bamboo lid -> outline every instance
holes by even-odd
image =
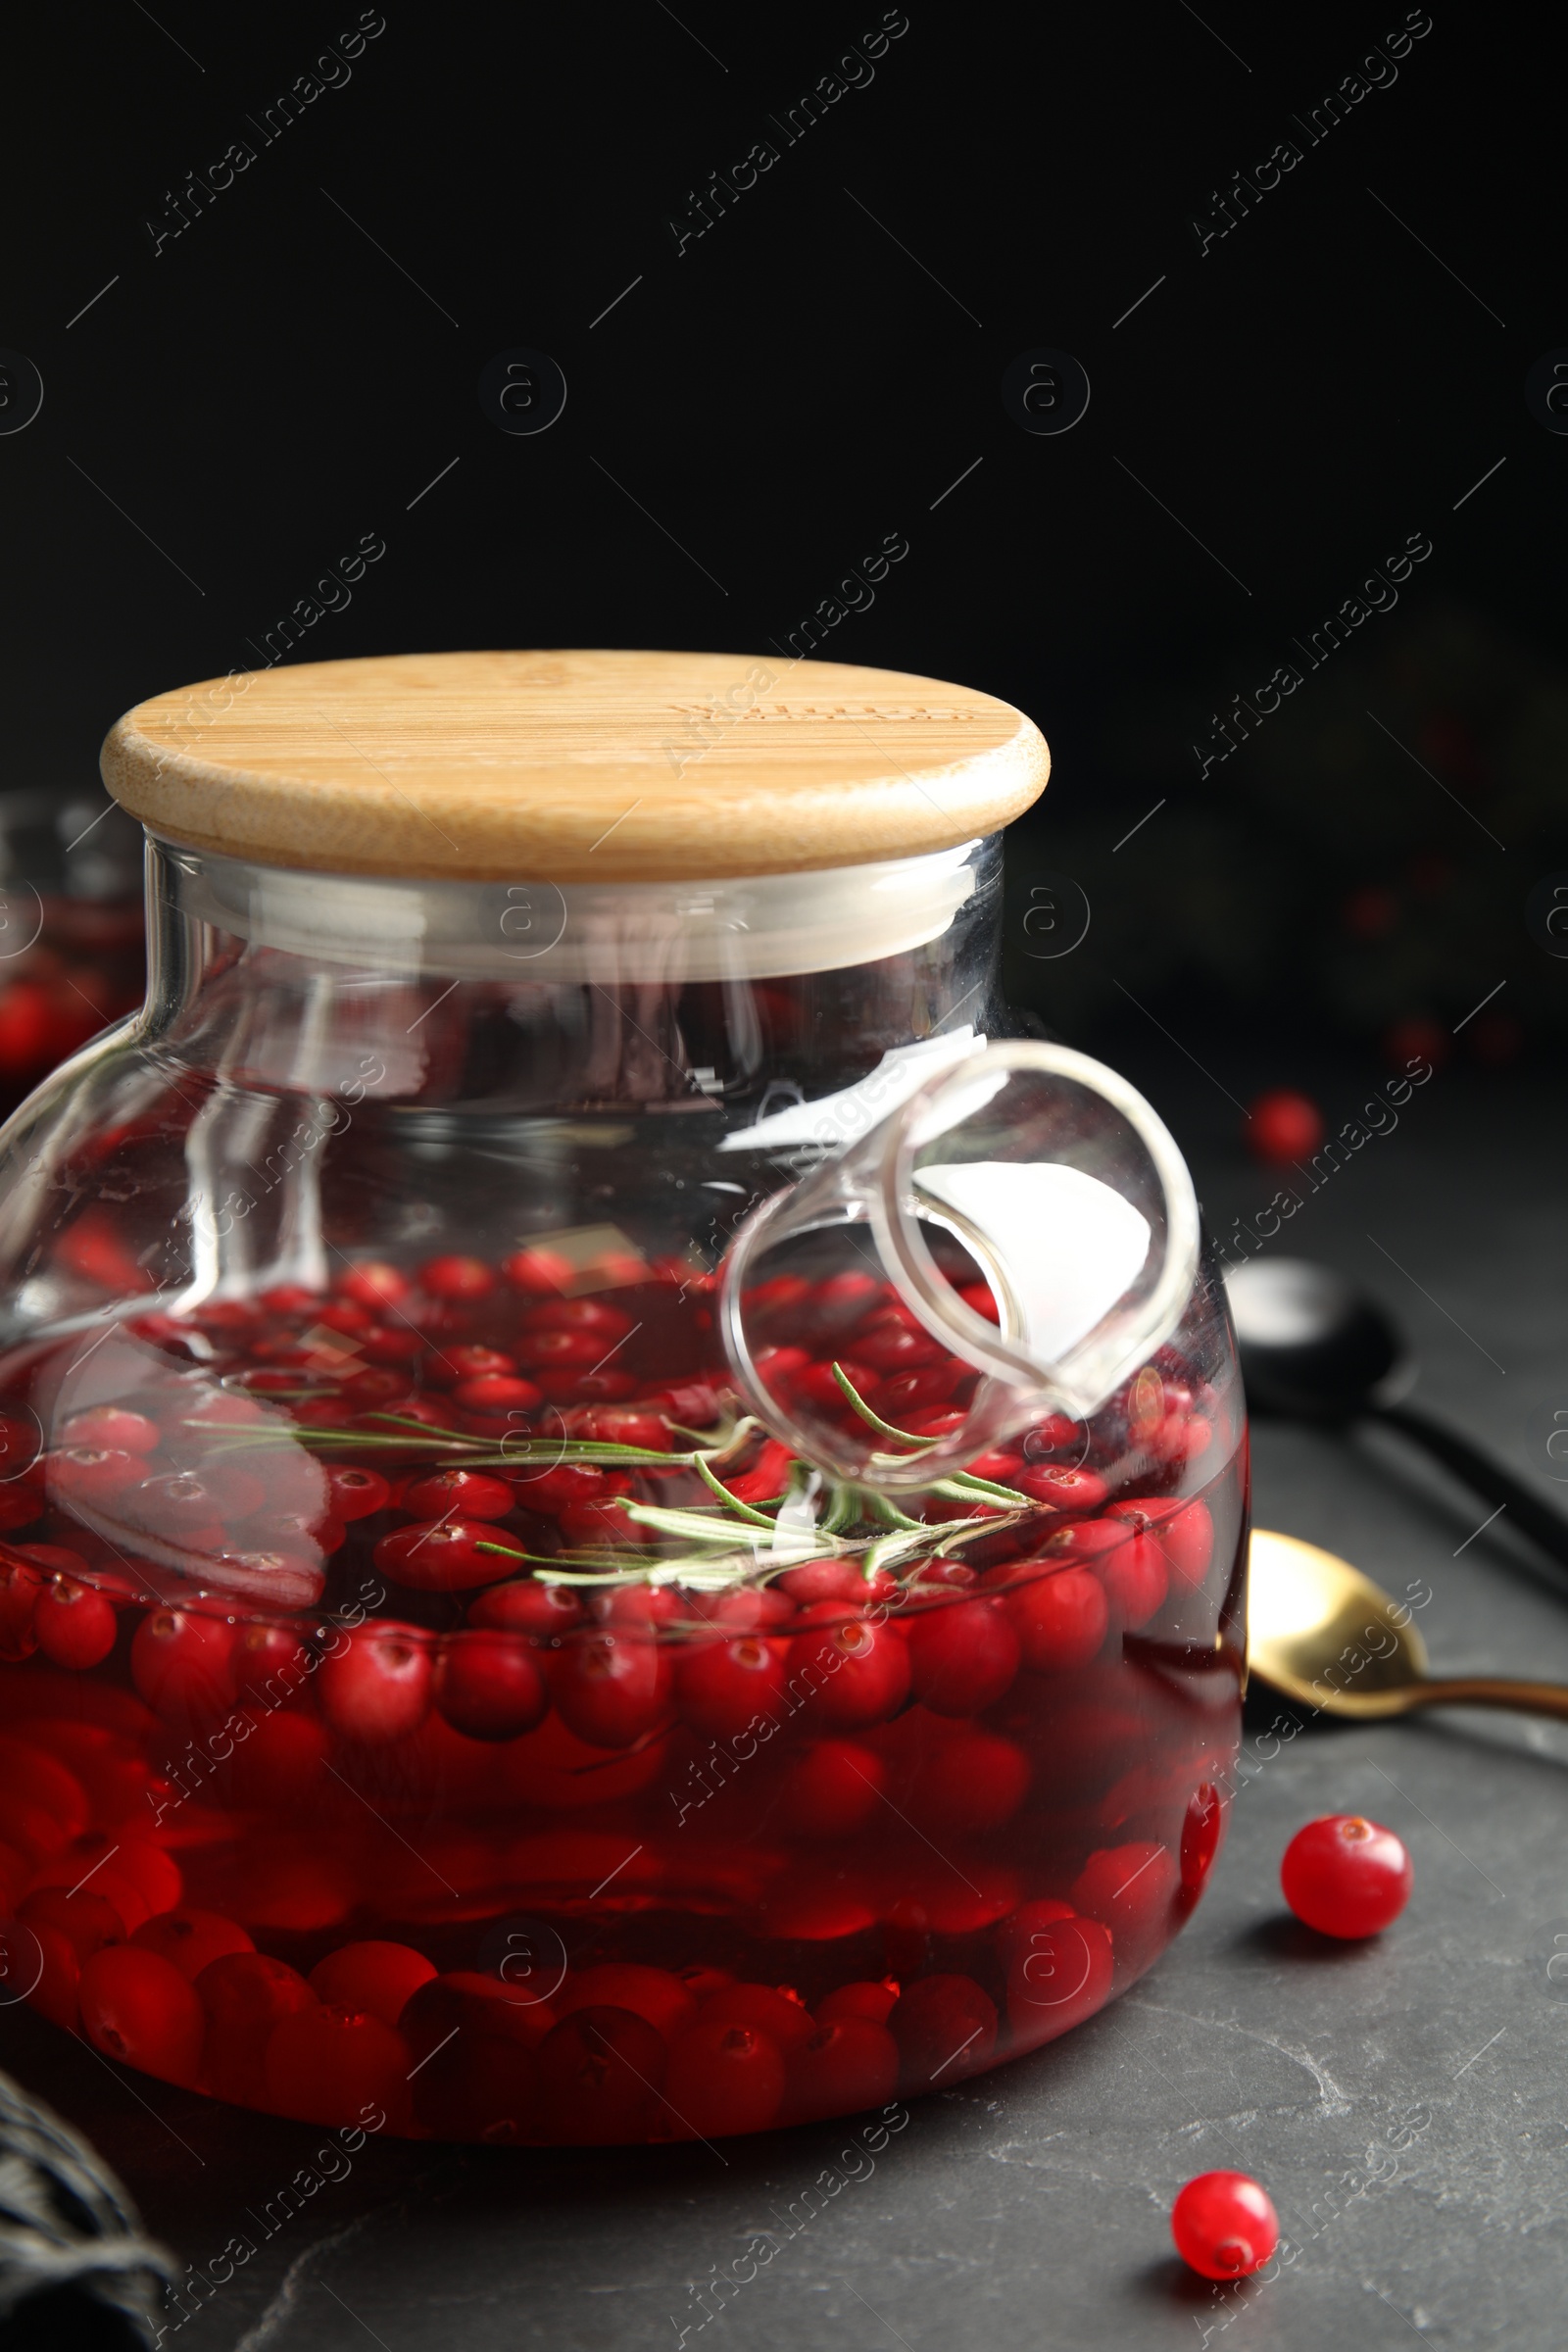
[[[1034,803],[1049,776],[1048,747],[1029,718],[998,699],[917,676],[842,664],[698,653],[539,651],[401,655],[240,673],[150,699],[122,717],[105,741],[101,770],[114,798],[159,834],[191,847],[282,867],[369,875],[584,882],[698,880],[852,865],[938,851],[998,829]]]

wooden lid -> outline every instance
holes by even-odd
[[[850,865],[941,850],[998,829],[1034,803],[1049,775],[1048,746],[1027,716],[993,697],[891,670],[728,654],[564,651],[401,655],[239,673],[145,701],[119,721],[105,742],[101,768],[113,797],[159,834],[195,848],[278,866],[356,874],[570,882],[708,879]]]

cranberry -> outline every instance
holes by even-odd
[[[554,1517],[566,1508],[616,1494],[630,1493],[630,1481],[590,1465],[561,1465],[538,1473],[522,1467],[508,1474],[519,1501],[528,1509]]]
[[[1109,1612],[1103,1586],[1088,1569],[1069,1567],[1032,1578],[1007,1594],[1006,1610],[1020,1642],[1024,1663],[1036,1672],[1059,1673],[1079,1668],[1097,1656],[1105,1640]]]
[[[516,1351],[521,1362],[529,1371],[554,1372],[586,1370],[598,1366],[613,1344],[596,1331],[563,1329],[528,1330],[519,1335]]]
[[[561,1291],[573,1280],[575,1271],[570,1262],[559,1252],[545,1248],[523,1249],[502,1260],[501,1271],[506,1281],[514,1288],[528,1295]]]
[[[629,1633],[596,1633],[572,1643],[560,1654],[552,1688],[557,1707],[567,1728],[587,1743],[600,1748],[627,1748],[658,1725],[668,1711],[672,1674],[669,1659],[656,1641]]]
[[[1195,1789],[1184,1816],[1180,1851],[1180,1874],[1183,1896],[1193,1902],[1200,1893],[1224,1836],[1225,1810],[1218,1788],[1205,1781]]]
[[[665,2123],[679,2130],[706,2138],[764,2130],[777,2118],[784,2102],[787,2081],[785,2060],[766,2034],[745,2027],[714,2022],[697,2025],[678,2037],[670,2050]]]
[[[591,1594],[590,1606],[596,1621],[612,1626],[638,1627],[646,1631],[685,1620],[687,1613],[681,1594],[667,1587],[639,1585],[613,1587]]]
[[[165,1911],[148,1918],[135,1930],[129,1940],[134,1947],[151,1951],[175,1966],[192,1983],[210,1963],[226,1955],[249,1953],[255,1949],[251,1937],[236,1922],[212,1911],[188,1908]]]
[[[377,1569],[395,1583],[417,1591],[456,1592],[497,1582],[512,1572],[515,1557],[479,1547],[496,1544],[496,1531],[487,1519],[446,1519],[416,1520],[379,1539],[372,1555]]]
[[[850,2017],[866,2018],[878,2025],[884,2025],[900,1995],[900,1985],[890,1978],[877,1982],[854,1982],[834,1988],[816,2004],[815,2015],[819,2025]]]
[[[713,1387],[704,1383],[692,1382],[641,1390],[638,1400],[640,1405],[657,1409],[660,1415],[687,1430],[708,1431],[719,1418],[718,1398]]]
[[[516,1365],[514,1357],[496,1348],[476,1344],[447,1347],[431,1365],[426,1379],[435,1387],[453,1387],[459,1382],[486,1376],[508,1376],[515,1373]]]
[[[1247,1113],[1246,1139],[1251,1151],[1267,1165],[1289,1165],[1308,1158],[1320,1148],[1326,1131],[1323,1116],[1315,1102],[1301,1093],[1287,1089],[1276,1089],[1255,1097]]]
[[[372,1470],[346,1464],[325,1464],[324,1471],[327,1488],[327,1510],[338,1523],[354,1523],[386,1507],[390,1490],[384,1476]]]
[[[140,1694],[160,1716],[174,1722],[220,1715],[232,1704],[235,1694],[232,1667],[234,1628],[221,1619],[195,1611],[159,1609],[148,1613],[138,1626],[130,1649],[131,1676]]]
[[[861,1398],[867,1398],[877,1386],[879,1378],[878,1368],[856,1358],[840,1360],[837,1364],[816,1362],[789,1380],[786,1393],[795,1400],[826,1411],[835,1417],[849,1412],[848,1400],[836,1375],[840,1371]],[[855,1415],[856,1427],[863,1426]]]
[[[854,1619],[799,1635],[791,1645],[790,1686],[808,1693],[817,1719],[835,1730],[852,1731],[886,1720],[900,1709],[910,1691],[909,1648],[889,1627],[876,1627],[864,1619]],[[835,1609],[837,1603],[812,1603],[813,1608]]]
[[[941,1343],[919,1327],[911,1328],[890,1309],[882,1310],[886,1320],[874,1320],[858,1334],[855,1344],[857,1359],[882,1373],[903,1372],[948,1362],[948,1352]]]
[[[581,2009],[556,2026],[541,2047],[539,2061],[541,2087],[561,2139],[582,2146],[645,2139],[656,2115],[667,2062],[662,2036],[641,2015],[613,2005]]]
[[[812,1294],[808,1314],[808,1327],[815,1334],[851,1329],[867,1318],[871,1310],[886,1298],[886,1286],[867,1272],[848,1270],[817,1281]]]
[[[1136,1506],[1126,1517],[1092,1523],[1121,1539],[1104,1550],[1098,1567],[1115,1624],[1136,1630],[1154,1616],[1164,1601],[1169,1582],[1168,1560],[1154,1531],[1154,1521]]]
[[[1117,1938],[1140,1946],[1166,1918],[1177,1879],[1177,1862],[1164,1845],[1144,1840],[1092,1851],[1070,1891],[1074,1907],[1082,1916],[1098,1919],[1112,1930]]]
[[[496,1273],[483,1261],[473,1256],[446,1255],[427,1260],[418,1270],[418,1287],[430,1298],[454,1301],[476,1301],[489,1296],[496,1286]]]
[[[423,1354],[425,1343],[422,1334],[404,1323],[372,1327],[360,1341],[361,1351],[372,1366],[393,1372],[415,1365]],[[350,1392],[357,1391],[363,1374],[348,1384]]]
[[[988,1283],[981,1281],[960,1287],[958,1294],[961,1300],[976,1314],[993,1323],[1000,1324],[1001,1312],[998,1301]]]
[[[674,1445],[669,1427],[660,1412],[615,1405],[596,1405],[577,1409],[568,1418],[569,1433],[576,1438],[636,1447],[643,1450],[668,1452]]]
[[[75,1840],[70,1856],[60,1856],[38,1880],[56,1871],[74,1873],[71,1883],[89,1872],[91,1886],[100,1889],[122,1915],[128,1931],[150,1916],[175,1908],[183,1897],[181,1871],[171,1854],[148,1838],[118,1829],[113,1832],[94,1832]]]
[[[400,1506],[417,1518],[442,1519],[458,1514],[471,1520],[495,1520],[503,1517],[514,1508],[515,1497],[510,1486],[501,1479],[485,1473],[457,1468],[420,1475],[401,1491]]]
[[[1129,1522],[1142,1533],[1152,1534],[1169,1568],[1190,1584],[1201,1584],[1212,1554],[1213,1530],[1210,1513],[1202,1500],[1185,1500],[1175,1497],[1139,1497],[1110,1504],[1105,1519]]]
[[[784,1698],[787,1673],[786,1644],[746,1634],[729,1642],[701,1643],[682,1653],[675,1666],[675,1697],[683,1719],[698,1733],[727,1740],[743,1733],[756,1715],[772,1718]]]
[[[907,1800],[912,1817],[922,1831],[939,1837],[982,1834],[1003,1826],[1017,1811],[1028,1789],[1031,1777],[1030,1762],[1016,1742],[968,1723],[946,1725],[928,1718],[930,1733],[922,1742],[915,1779]]]
[[[364,1414],[401,1408],[410,1395],[410,1381],[407,1374],[372,1365],[344,1382],[342,1394],[345,1400],[356,1412]]]
[[[790,2060],[788,2104],[792,2120],[809,2120],[887,2104],[897,2096],[900,2067],[900,2049],[888,2028],[866,2016],[851,2014],[824,2021]]]
[[[277,1316],[298,1316],[315,1313],[318,1303],[318,1293],[300,1284],[281,1284],[260,1294],[257,1303],[269,1313]]]
[[[948,1359],[944,1363],[925,1369],[901,1372],[879,1381],[871,1392],[870,1401],[883,1418],[901,1426],[909,1410],[943,1402],[954,1394],[959,1383],[970,1376],[956,1359]]]
[[[999,2017],[994,2002],[970,1977],[944,1973],[920,1979],[905,1986],[887,2021],[902,2059],[904,2083],[911,2092],[947,2086],[987,2065],[995,2047]]]
[[[606,2006],[626,2010],[645,2019],[667,2043],[693,2023],[699,2006],[690,1986],[665,1970],[629,1962],[601,1963],[573,1977],[566,1991],[552,2001],[558,2018],[587,2007]]]
[[[74,1884],[35,1886],[20,1906],[19,1917],[36,1932],[48,1928],[64,1936],[81,1962],[108,1945],[122,1943],[126,1936],[122,1917],[107,1897],[89,1887],[74,1887]]]
[[[887,1767],[881,1756],[868,1746],[843,1740],[825,1739],[815,1740],[792,1757],[784,1774],[778,1797],[778,1817],[782,1826],[795,1835],[815,1838],[833,1838],[852,1835],[876,1813],[887,1779]]]
[[[363,2011],[313,2002],[276,2023],[268,2041],[266,2059],[268,2103],[282,2115],[337,2129],[364,2123],[368,2110],[380,2109],[393,2132],[405,2128],[412,2102],[408,2087],[409,2053],[400,2034],[378,2017]]]
[[[628,1522],[616,1496],[566,1507],[558,1516],[563,1541],[568,1550],[621,1550],[632,1536],[634,1523]]]
[[[554,1299],[534,1307],[523,1316],[521,1328],[530,1333],[554,1330],[593,1334],[606,1346],[629,1337],[635,1325],[632,1316],[601,1299],[583,1297],[569,1299]]]
[[[1028,1463],[1008,1483],[1035,1500],[1052,1504],[1065,1512],[1088,1514],[1098,1510],[1104,1501],[1108,1491],[1103,1479],[1092,1471],[1060,1465]]]
[[[744,1295],[743,1304],[747,1315],[759,1320],[793,1320],[797,1311],[805,1307],[811,1295],[812,1285],[801,1275],[781,1274],[767,1279],[755,1286]]]
[[[82,2027],[90,2043],[104,2054],[168,2081],[193,2087],[198,2081],[206,2020],[202,2005],[189,1980],[169,1960],[133,1945],[118,1944],[98,1950],[82,1964],[78,1991]]]
[[[19,1662],[33,1654],[37,1646],[35,1616],[37,1604],[47,1582],[42,1571],[34,1562],[19,1556],[8,1546],[0,1545],[0,1659]]]
[[[561,1635],[582,1622],[582,1602],[569,1587],[539,1582],[529,1576],[491,1587],[468,1604],[468,1619],[472,1626],[551,1637]]]
[[[684,1595],[687,1616],[715,1629],[735,1634],[783,1626],[796,1613],[789,1595],[773,1586],[763,1587],[740,1587],[715,1594],[689,1592]]]
[[[371,1327],[373,1318],[367,1306],[351,1299],[339,1299],[325,1304],[318,1310],[316,1319],[318,1326],[332,1333],[356,1337]]]
[[[431,1977],[413,1993],[398,2024],[416,2062],[422,2061],[459,2030],[466,2036],[507,2041],[536,2051],[558,2021],[554,2008],[540,1998],[525,1998],[510,1990],[502,1977],[465,1971]]]
[[[352,1301],[373,1309],[401,1300],[412,1287],[407,1277],[395,1267],[383,1261],[360,1261],[342,1278],[338,1286],[341,1295]]]
[[[972,1458],[965,1465],[965,1475],[1007,1486],[1016,1486],[1017,1475],[1023,1466],[1024,1457],[1021,1453],[1007,1448],[994,1447]]]
[[[182,1544],[229,1519],[243,1518],[261,1509],[269,1499],[265,1481],[235,1465],[197,1471],[185,1470],[141,1480],[123,1504],[124,1515],[134,1524]]]
[[[235,1535],[248,1547],[243,1552],[232,1552],[226,1543],[220,1547],[220,1556],[254,1561],[275,1552],[295,1571],[335,1555],[347,1539],[344,1526],[317,1510],[282,1510],[248,1517]]]
[[[853,1561],[822,1558],[786,1571],[778,1580],[778,1589],[804,1607],[822,1600],[841,1600],[853,1605],[862,1603],[866,1595],[865,1579],[859,1566]]]
[[[66,1446],[117,1449],[142,1455],[156,1450],[163,1435],[157,1423],[141,1413],[115,1406],[99,1406],[75,1413],[63,1424],[60,1434]]]
[[[1019,1634],[997,1602],[979,1599],[921,1610],[908,1625],[908,1651],[912,1687],[918,1699],[934,1712],[951,1717],[967,1717],[983,1712],[1003,1696],[1013,1682],[1021,1659]]]
[[[288,1625],[257,1621],[243,1625],[235,1636],[231,1656],[234,1678],[239,1690],[256,1696],[271,1676],[281,1677],[283,1694],[302,1684],[312,1671],[309,1653],[295,1631]]]
[[[1322,1934],[1352,1940],[1380,1933],[1398,1917],[1408,1901],[1413,1882],[1412,1864],[1403,1843],[1392,1831],[1358,1816],[1331,1815],[1310,1822],[1292,1838],[1283,1857],[1280,1880],[1287,1902],[1299,1919]]]
[[[507,1740],[534,1729],[549,1709],[549,1695],[544,1679],[525,1640],[519,1634],[493,1630],[473,1630],[450,1636],[444,1643],[435,1668],[434,1698],[438,1711],[452,1727],[471,1739]]]
[[[144,1476],[145,1462],[141,1453],[104,1446],[71,1446],[51,1452],[45,1460],[49,1494],[69,1508],[75,1505],[102,1507],[114,1501]]]
[[[808,1368],[813,1360],[807,1349],[790,1346],[768,1346],[758,1350],[753,1359],[755,1368],[764,1387],[774,1396],[783,1396],[788,1394],[798,1376]]]
[[[453,1390],[454,1402],[466,1412],[477,1415],[504,1416],[532,1414],[545,1402],[543,1392],[530,1381],[515,1375],[491,1373],[464,1379]]]
[[[1171,2215],[1172,2234],[1180,2257],[1202,2278],[1221,2280],[1250,2276],[1271,2258],[1279,2241],[1279,2226],[1275,2209],[1265,2190],[1252,2179],[1236,2171],[1213,2171],[1191,2179],[1178,2193]]]
[[[1075,1915],[1067,1904],[1042,1901],[1025,1906],[1006,1923],[1007,2014],[1017,2047],[1034,2048],[1054,2039],[1098,2011],[1110,1996],[1115,1957],[1110,1932],[1102,1922]]]
[[[321,1708],[329,1723],[342,1734],[367,1745],[378,1745],[405,1738],[419,1727],[429,1708],[433,1671],[429,1642],[419,1629],[383,1618],[344,1636],[344,1646],[323,1658],[317,1679]]]
[[[255,2107],[267,2105],[266,2050],[271,2031],[283,2018],[318,2005],[316,1994],[300,1975],[281,1961],[257,1952],[237,1951],[211,1960],[196,1979],[196,1990],[208,2020],[203,2064],[207,2083],[213,2095]]]
[[[321,2003],[368,2012],[390,2026],[398,2026],[403,2010],[421,1985],[435,1978],[437,1971],[424,1955],[410,1946],[393,1941],[368,1940],[344,1944],[326,1955],[310,1973],[309,1983]]]
[[[607,1368],[585,1372],[575,1369],[559,1372],[540,1371],[539,1384],[546,1401],[552,1405],[578,1405],[594,1402],[623,1402],[635,1396],[638,1384],[635,1373],[619,1371],[612,1364]]]
[[[114,1646],[118,1625],[114,1608],[101,1592],[69,1577],[61,1577],[39,1593],[32,1623],[40,1648],[55,1664],[74,1671],[86,1671],[99,1664]]]
[[[765,1984],[734,1982],[708,1995],[698,2013],[698,2024],[746,2028],[765,2035],[774,2046],[786,2054],[803,2047],[814,2030],[811,2014],[794,1994]]]

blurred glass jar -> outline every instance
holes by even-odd
[[[144,987],[143,844],[140,827],[113,803],[60,798],[42,789],[0,794],[0,1115],[7,1114],[35,1083],[96,1034],[140,1006]]]

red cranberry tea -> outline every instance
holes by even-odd
[[[1088,1427],[1048,1418],[937,1493],[886,1504],[850,1489],[804,1508],[817,1475],[734,1412],[712,1368],[710,1281],[686,1264],[605,1266],[606,1288],[562,1297],[547,1251],[353,1267],[334,1288],[134,1318],[106,1344],[122,1393],[70,1411],[79,1338],[13,1366],[4,1403],[0,1880],[37,1976],[32,2004],[135,2067],[225,2097],[329,2123],[379,2106],[393,2130],[527,2141],[712,2137],[944,2085],[1079,2023],[1149,1963],[1198,1895],[1214,1852],[1237,1715],[1236,1591],[1246,1495],[1233,1410],[1168,1350]],[[945,1364],[946,1401],[911,1401],[905,1313],[882,1283],[832,1278],[748,1303],[779,1321],[772,1377],[826,1400],[835,1366],[914,1443],[961,1411],[962,1366]]]

